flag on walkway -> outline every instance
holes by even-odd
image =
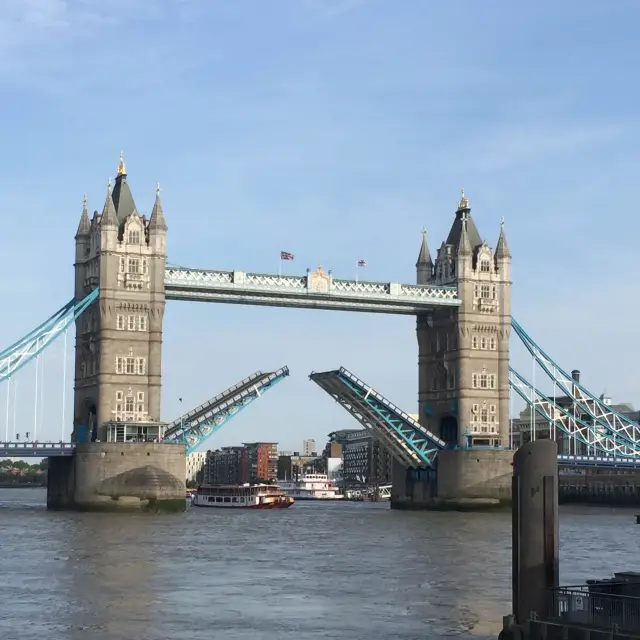
[[[361,259],[357,262],[358,267],[365,267],[367,266],[367,262],[365,260]]]
[[[294,254],[288,252],[282,251],[280,253],[280,258],[281,260],[292,261],[294,260]]]

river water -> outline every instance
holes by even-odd
[[[4,640],[321,640],[412,640],[451,637],[496,639],[502,616],[510,611],[510,513],[478,514],[391,511],[385,503],[299,503],[283,511],[227,511],[191,508],[186,514],[165,516],[56,513],[44,510],[45,492],[40,489],[0,489],[0,637]],[[640,532],[632,511],[582,507],[561,509],[561,583],[581,583],[589,577],[607,577],[615,570],[640,569]]]

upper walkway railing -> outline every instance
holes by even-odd
[[[216,302],[241,304],[356,311],[392,314],[413,315],[438,307],[456,307],[461,305],[456,287],[430,286],[337,279],[320,267],[314,272],[309,271],[303,276],[264,274],[235,271],[206,270],[167,266],[165,273],[165,290],[167,299]]]

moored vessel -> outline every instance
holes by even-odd
[[[222,508],[271,509],[289,508],[295,501],[277,486],[264,484],[246,484],[241,485],[202,485],[198,487],[192,502],[192,506]]]
[[[297,500],[342,500],[344,497],[334,483],[330,480],[326,474],[316,473],[304,474],[299,480],[286,480],[278,481],[278,486],[289,496]]]

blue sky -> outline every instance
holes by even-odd
[[[114,175],[120,150],[125,152],[130,182],[139,210],[150,212],[156,181],[162,183],[170,261],[184,266],[276,272],[281,249],[296,254],[286,272],[298,273],[321,264],[343,278],[354,275],[356,259],[367,259],[367,279],[413,282],[422,225],[427,227],[433,252],[449,230],[461,186],[467,191],[480,232],[494,246],[503,215],[513,256],[513,315],[565,368],[581,368],[586,386],[620,400],[640,401],[636,325],[638,286],[636,257],[640,223],[636,210],[639,136],[637,72],[640,56],[637,34],[640,6],[635,0],[516,3],[504,1],[331,0],[4,0],[0,20],[0,116],[3,122],[0,203],[0,289],[5,311],[0,317],[0,343],[6,344],[33,327],[73,295],[73,240],[85,191],[92,210],[102,208],[106,178]],[[169,303],[165,321],[163,418],[179,415],[179,396],[189,408],[254,371],[289,364],[293,375],[222,430],[210,447],[257,439],[277,439],[283,448],[299,448],[307,436],[323,442],[328,431],[356,424],[307,379],[307,373],[345,365],[409,412],[417,405],[417,351],[413,319],[330,312]],[[40,433],[60,437],[62,344],[58,342],[44,359],[44,421]],[[17,431],[33,429],[34,366],[18,375]],[[532,368],[515,342],[511,360],[526,373]],[[4,392],[0,388],[0,436],[4,436]],[[72,415],[68,385],[67,419]]]

